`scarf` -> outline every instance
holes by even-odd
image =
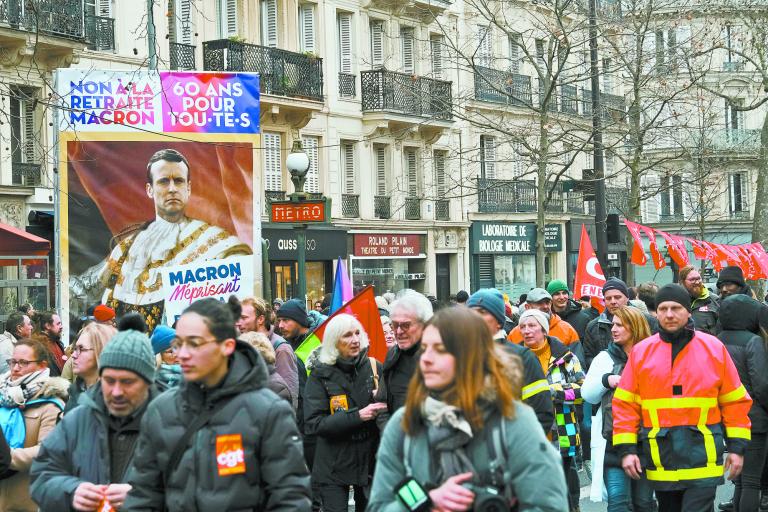
[[[422,415],[427,426],[427,434],[436,472],[434,482],[443,482],[449,477],[468,472],[475,473],[475,469],[466,452],[466,447],[473,437],[473,433],[469,423],[463,416],[460,410],[432,397],[427,397],[422,407]]]
[[[11,380],[10,371],[0,377],[0,407],[7,407],[12,408],[23,407],[27,401],[36,395],[48,381],[50,377],[50,369],[46,368],[23,376],[15,380]]]

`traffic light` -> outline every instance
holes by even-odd
[[[607,214],[607,243],[620,243],[620,229],[619,214]]]

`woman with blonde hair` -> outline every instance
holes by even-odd
[[[625,473],[621,465],[621,458],[612,443],[613,420],[612,415],[612,398],[631,350],[638,343],[651,336],[651,330],[644,314],[634,306],[622,306],[614,314],[611,332],[613,339],[609,346],[594,358],[582,386],[582,397],[589,402],[601,406],[592,422],[592,452],[593,475],[591,496],[593,501],[601,501],[604,490],[607,494],[608,512],[626,512],[631,504],[633,512],[647,512],[655,510],[652,490],[644,477],[639,480],[631,480]]]
[[[250,331],[239,335],[239,339],[247,343],[256,349],[260,354],[266,363],[269,374],[268,387],[276,394],[290,403],[295,412],[297,405],[297,397],[292,394],[286,382],[283,378],[275,369],[276,354],[271,341],[265,333]]]
[[[77,406],[80,395],[97,383],[99,379],[98,360],[104,347],[117,332],[116,328],[110,325],[98,323],[90,323],[81,330],[73,346],[71,359],[73,373],[75,378],[69,389],[69,398],[66,405],[65,413]]]
[[[381,373],[381,364],[368,356],[368,338],[360,322],[353,315],[339,314],[328,321],[321,345],[308,359],[307,366],[311,371],[306,384],[304,398],[305,434],[318,436],[312,469],[312,484],[318,488],[324,512],[348,512],[349,486],[353,486],[356,512],[364,512],[367,502],[366,497],[374,467],[374,458],[379,439],[375,417],[387,408],[386,404],[373,401],[378,384],[378,377]]]
[[[469,308],[452,308],[439,311],[426,323],[421,340],[421,356],[409,386],[406,404],[393,415],[384,431],[378,457],[369,506],[369,511],[390,510],[481,510],[484,506],[494,510],[510,510],[516,503],[520,509],[544,512],[561,512],[567,509],[566,485],[559,456],[546,438],[532,409],[520,403],[523,369],[518,359],[496,349],[491,333],[482,317]]]

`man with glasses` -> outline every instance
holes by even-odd
[[[424,296],[413,290],[404,290],[400,296],[390,305],[390,314],[391,324],[396,340],[396,345],[388,351],[382,370],[382,377],[376,401],[388,403],[387,414],[380,414],[377,418],[377,422],[381,425],[399,408],[405,404],[409,382],[418,363],[419,351],[424,325],[433,315],[433,309],[429,300]]]
[[[15,345],[21,339],[28,338],[32,335],[33,327],[31,320],[28,315],[18,312],[14,312],[6,319],[5,326],[5,330],[0,336],[0,374],[3,374],[10,370],[6,361],[12,356]]]
[[[130,330],[117,333],[104,348],[99,359],[100,381],[80,397],[80,406],[67,413],[53,432],[44,441],[39,453],[31,468],[31,496],[42,510],[99,510],[107,504],[116,509],[122,507],[130,487],[127,483],[127,472],[137,446],[141,421],[149,403],[156,395],[152,385],[155,375],[155,360],[149,340],[143,333]]]
[[[719,301],[717,297],[711,294],[708,289],[704,286],[700,273],[692,266],[685,266],[679,270],[679,278],[680,282],[689,294],[691,298],[691,313],[694,323],[695,329],[710,334],[714,335],[718,332]]]

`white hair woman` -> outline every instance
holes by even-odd
[[[372,479],[375,452],[378,446],[378,429],[374,420],[378,414],[386,409],[386,404],[374,402],[374,395],[381,370],[380,364],[368,356],[368,338],[360,322],[353,315],[341,314],[329,320],[323,336],[322,344],[307,363],[311,371],[305,387],[304,404],[305,434],[318,436],[312,472],[312,483],[318,486],[324,512],[346,512],[348,508],[348,488],[353,485],[356,511],[363,512],[367,506],[366,490]]]
[[[260,354],[266,363],[269,374],[268,387],[279,396],[289,402],[294,410],[296,410],[298,397],[293,396],[286,382],[281,375],[277,373],[275,365],[276,357],[275,349],[266,334],[259,332],[250,331],[240,335],[239,339],[253,346]]]

